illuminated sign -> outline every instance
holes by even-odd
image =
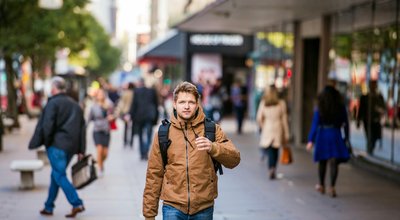
[[[230,35],[228,34],[219,34],[221,35],[215,34],[195,34],[190,36],[190,42],[192,45],[201,46],[242,46],[244,41],[244,40],[243,36],[235,34]]]

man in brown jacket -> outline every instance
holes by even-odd
[[[199,104],[199,100],[200,96],[196,88],[193,84],[186,82],[182,82],[174,91],[173,96],[173,100],[174,111],[171,117],[171,125],[169,129],[169,138],[171,142],[167,152],[168,157],[168,161],[164,169],[159,143],[158,136],[155,136],[149,158],[146,180],[143,198],[143,214],[147,220],[155,219],[158,213],[158,204],[160,199],[163,200],[163,220],[188,219],[212,219],[214,200],[218,194],[217,187],[218,178],[214,169],[213,159],[217,161],[227,168],[234,168],[240,163],[240,154],[234,145],[226,136],[219,125],[216,125],[215,142],[212,142],[205,137],[205,131],[204,124],[205,116]]]

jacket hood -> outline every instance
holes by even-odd
[[[187,122],[187,126],[191,126],[195,127],[199,124],[203,123],[205,118],[205,114],[200,104],[194,116],[194,117]],[[177,117],[177,113],[175,109],[174,108],[170,118],[171,122],[171,124],[175,127],[179,129],[181,129],[185,126],[185,122],[183,121],[179,121]]]

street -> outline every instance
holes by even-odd
[[[278,169],[278,179],[274,181],[269,181],[266,161],[262,162],[258,147],[258,138],[255,124],[249,120],[244,123],[244,134],[236,136],[234,120],[229,118],[222,122],[223,129],[241,151],[241,162],[238,167],[232,170],[224,169],[224,174],[219,177],[219,195],[216,201],[214,220],[276,219],[311,220],[381,219],[390,220],[400,219],[400,184],[355,167],[350,164],[344,164],[340,166],[337,188],[338,198],[332,198],[327,195],[321,195],[314,190],[314,186],[317,182],[317,165],[312,162],[311,153],[304,150],[304,146],[293,148],[294,163],[286,166],[280,165]],[[117,131],[113,131],[109,157],[105,164],[105,175],[87,187],[78,191],[85,204],[86,210],[75,219],[87,220],[91,219],[112,220],[144,219],[141,214],[142,204],[142,194],[144,186],[147,163],[140,160],[137,136],[134,149],[122,148],[122,123],[119,122]],[[39,214],[47,195],[50,173],[50,167],[46,166],[43,170],[36,172],[34,177],[36,186],[34,190],[25,191],[17,189],[20,179],[19,173],[11,171],[9,167],[12,160],[21,159],[36,159],[36,152],[27,150],[27,145],[37,121],[21,117],[22,128],[4,136],[4,150],[0,154],[0,220],[48,219],[65,219],[64,215],[69,212],[71,208],[61,190],[56,203],[53,217],[43,217]],[[95,153],[91,132],[89,125],[87,138],[88,153]],[[161,208],[157,219],[161,219]],[[76,162],[76,156],[71,163]]]

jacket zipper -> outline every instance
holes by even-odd
[[[189,161],[188,144],[188,140],[186,140],[186,158],[187,168],[186,166],[187,170],[187,182],[188,198],[188,207],[187,211],[189,214],[190,208],[190,186],[189,169]],[[187,123],[185,123],[185,133],[187,136]]]

